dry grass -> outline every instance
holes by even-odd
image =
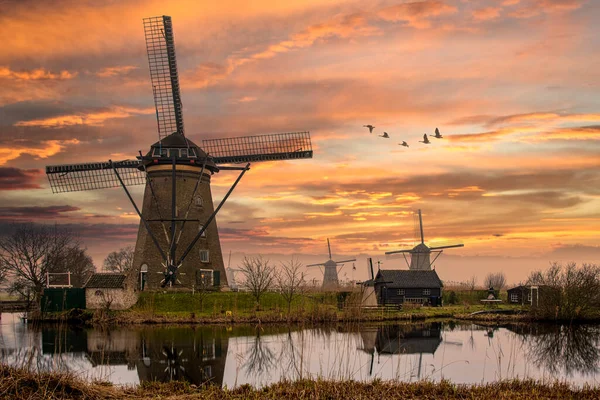
[[[89,383],[68,374],[51,373],[37,374],[5,366],[0,366],[0,398],[20,400],[33,399],[169,399],[177,400],[192,399],[329,399],[486,399],[600,399],[600,389],[588,387],[575,389],[566,384],[556,383],[547,385],[531,381],[508,381],[484,385],[456,385],[448,382],[434,383],[429,382],[411,383],[400,383],[377,381],[366,383],[350,381],[341,382],[317,380],[303,380],[291,383],[281,382],[262,389],[255,389],[246,385],[233,390],[228,390],[213,386],[198,387],[182,382],[160,383],[156,382],[144,383],[137,387],[121,388],[99,382]]]

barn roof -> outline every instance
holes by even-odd
[[[113,288],[123,288],[126,275],[118,273],[96,273],[91,275],[91,276],[85,285],[86,288],[106,288],[104,289]]]
[[[437,288],[444,287],[435,270],[379,270],[376,281],[383,283],[384,281],[388,288]]]

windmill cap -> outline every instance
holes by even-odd
[[[173,148],[187,148],[194,149],[200,165],[207,156],[206,152],[204,151],[197,145],[189,139],[175,131],[174,133],[151,145],[151,149],[146,155],[146,157],[152,157],[156,148],[166,149]],[[214,172],[218,172],[218,168],[212,159],[207,160],[205,168]]]
[[[426,253],[431,251],[430,250],[429,247],[422,243],[420,243],[412,249],[412,252]]]

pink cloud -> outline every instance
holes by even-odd
[[[379,11],[377,15],[384,20],[395,22],[403,22],[408,26],[419,29],[431,28],[431,19],[439,16],[457,13],[458,9],[454,6],[449,5],[442,1],[415,1],[385,8]]]
[[[472,11],[472,15],[475,19],[479,21],[483,21],[492,20],[497,18],[500,16],[501,8],[497,7],[489,7],[485,8],[479,9]]]

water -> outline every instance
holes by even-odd
[[[546,381],[562,380],[578,386],[585,383],[596,384],[600,374],[600,326],[586,325],[573,327],[537,324],[508,324],[492,328],[471,323],[441,322],[412,324],[354,325],[302,329],[284,326],[264,326],[258,330],[253,326],[208,326],[130,327],[106,329],[79,329],[51,326],[35,329],[23,323],[16,314],[3,314],[0,327],[0,355],[2,362],[17,366],[27,366],[40,371],[63,370],[73,372],[87,379],[100,379],[119,384],[135,384],[147,380],[185,380],[198,385],[207,381],[231,388],[247,383],[259,387],[284,379],[312,378],[368,380],[379,378],[386,380],[410,381],[447,379],[456,383],[481,383],[514,378],[530,378]]]

